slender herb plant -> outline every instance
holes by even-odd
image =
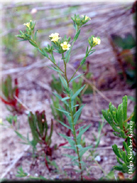
[[[22,41],[27,41],[36,48],[37,48],[40,53],[45,57],[49,59],[53,64],[50,68],[55,71],[59,74],[59,77],[64,88],[63,91],[64,92],[66,96],[63,98],[59,95],[56,93],[53,94],[60,99],[67,107],[68,105],[68,110],[64,109],[60,104],[60,108],[58,110],[65,114],[68,121],[68,124],[66,124],[62,121],[58,121],[67,128],[71,130],[73,137],[67,136],[63,134],[60,133],[60,137],[61,136],[67,140],[70,145],[71,146],[63,146],[63,148],[72,149],[76,154],[76,156],[74,156],[66,154],[65,156],[69,157],[72,161],[73,164],[79,167],[79,170],[77,170],[80,174],[80,179],[83,180],[83,172],[85,165],[85,164],[82,160],[83,154],[93,146],[91,146],[83,147],[81,144],[81,140],[82,136],[86,130],[87,131],[90,127],[90,125],[86,126],[87,125],[84,125],[76,130],[76,125],[80,115],[84,106],[82,104],[76,112],[76,107],[78,107],[78,104],[76,104],[76,100],[77,96],[81,93],[85,86],[85,85],[80,88],[74,93],[72,89],[71,88],[71,82],[81,76],[81,74],[75,77],[74,77],[77,72],[80,68],[86,61],[86,58],[92,54],[95,50],[91,49],[94,47],[99,44],[100,44],[101,41],[99,37],[94,37],[93,35],[90,37],[88,39],[89,46],[87,46],[85,55],[81,62],[76,70],[70,78],[71,79],[68,78],[67,67],[68,62],[69,64],[71,52],[74,44],[77,40],[80,34],[81,30],[81,29],[90,19],[88,16],[84,15],[80,16],[78,15],[74,15],[74,17],[71,17],[74,27],[76,31],[75,35],[72,41],[71,42],[71,37],[67,38],[66,35],[63,38],[59,37],[59,33],[53,33],[49,35],[49,38],[51,42],[51,45],[46,46],[48,47],[41,48],[37,42],[37,29],[36,31],[34,30],[35,26],[35,22],[31,21],[25,24],[26,28],[25,32],[19,31],[21,33],[16,37],[21,38]],[[56,61],[54,57],[54,52],[61,54],[63,63],[64,65],[64,70],[62,70],[58,63]]]

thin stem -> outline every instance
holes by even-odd
[[[80,64],[70,79],[69,82],[73,79],[74,76],[82,65]],[[88,55],[89,54],[92,48],[90,48],[90,50],[88,51]],[[86,56],[86,58],[87,58],[87,57]]]
[[[82,167],[80,161],[80,159],[79,150],[77,146],[78,144],[77,145],[76,135],[75,124],[74,123],[73,112],[71,106],[71,98],[69,103],[70,107],[70,111],[72,120],[73,134],[74,139],[76,147],[76,149],[78,157],[79,164],[79,168],[81,171],[81,180],[83,180],[83,176]],[[70,96],[69,95],[69,97],[70,97]]]
[[[73,38],[72,44],[70,48],[70,51],[68,57],[65,59],[67,60],[70,54],[72,49],[75,42]],[[76,35],[79,29],[80,28],[76,27],[76,34],[74,35]]]
[[[74,76],[81,66],[80,64],[70,79],[69,82],[73,79]]]
[[[68,84],[67,72],[66,68],[66,64],[65,60],[64,53],[62,53],[62,57],[64,64],[64,70],[65,68],[64,75],[67,82]],[[69,86],[68,85],[68,87],[69,87]]]
[[[55,60],[53,54],[53,53],[52,51],[51,55],[54,62],[55,64]]]
[[[93,159],[100,169],[101,169],[105,176],[108,175],[106,173],[100,165],[95,159]]]
[[[47,58],[60,70],[63,74],[64,72],[64,71],[58,67],[58,65],[52,61],[48,56]],[[36,44],[38,48],[38,49],[42,51],[41,47],[40,49],[39,47],[35,41],[31,39],[30,40]]]
[[[70,112],[72,121],[73,134],[72,132],[74,140],[75,141],[76,149],[78,157],[79,164],[79,168],[81,171],[81,180],[83,180],[83,176],[82,167],[80,161],[80,159],[79,150],[77,146],[78,144],[76,138],[76,133],[74,121],[72,108],[71,107],[71,98],[70,98],[69,103]],[[69,83],[67,78],[68,89],[69,87]],[[71,97],[70,96],[68,93],[68,97]]]
[[[79,150],[77,146],[78,144],[76,138],[76,133],[74,121],[72,108],[71,107],[71,101],[70,94],[68,94],[69,99],[70,97],[69,104],[70,111],[72,122],[73,134],[72,132],[73,136],[75,142],[77,154],[79,163],[79,168],[81,171],[81,180],[83,180],[83,176],[82,167],[80,161],[80,159]],[[63,52],[62,54],[62,58],[64,62],[64,66],[65,70],[64,72],[64,76],[66,79],[68,87],[69,89],[69,82],[67,76],[66,64]]]

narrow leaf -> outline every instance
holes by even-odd
[[[71,79],[69,82],[72,82],[73,81],[82,75],[84,74],[81,74]]]
[[[59,120],[57,120],[57,121],[67,128],[71,130],[72,130],[71,127],[70,127]]]
[[[73,146],[62,146],[62,148],[71,149],[75,151],[76,153],[76,147],[75,146],[71,147]]]
[[[76,34],[74,38],[74,40],[75,42],[78,38],[80,33],[80,29]]]
[[[116,113],[116,115],[120,128],[123,129],[123,122],[122,124],[123,120],[123,112],[122,105],[121,103],[118,107],[118,109]]]
[[[88,126],[80,131],[76,139],[77,139],[78,144],[80,144],[81,140],[81,137],[84,132],[88,130],[91,125],[88,125]]]
[[[83,154],[88,150],[94,146],[89,146],[84,148],[80,151],[79,156],[80,154],[80,158],[82,158]]]
[[[63,134],[59,133],[59,135],[66,139],[70,144],[72,147],[76,145],[75,144],[74,140],[71,139],[71,137],[69,137]]]
[[[124,96],[122,100],[123,102],[123,120],[125,121],[127,118],[127,96]]]
[[[61,112],[69,114],[67,111],[56,108],[54,109],[57,109],[58,111],[62,111]]]
[[[68,158],[72,159],[72,161],[77,159],[79,157],[66,154],[62,154],[65,156],[70,157]]]
[[[75,125],[80,115],[82,110],[85,105],[82,105],[79,109],[75,114],[74,117],[75,117],[74,119],[74,123]]]
[[[74,100],[84,88],[86,85],[85,85],[79,89],[72,97],[72,100]]]
[[[71,97],[64,97],[66,98],[62,98],[61,101],[64,101],[70,98]]]
[[[80,64],[81,66],[85,63],[86,59],[86,57],[84,57],[81,62]]]

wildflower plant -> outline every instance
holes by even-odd
[[[74,92],[71,88],[71,83],[75,80],[81,76],[81,74],[75,77],[74,77],[77,72],[82,65],[86,62],[87,57],[91,55],[95,50],[91,49],[96,45],[100,44],[100,38],[92,36],[89,39],[89,46],[87,46],[85,55],[83,59],[81,61],[78,67],[71,77],[72,78],[68,78],[67,71],[67,65],[70,60],[71,51],[75,42],[76,42],[80,34],[81,30],[81,29],[90,19],[90,18],[84,15],[84,16],[75,15],[72,18],[76,32],[74,37],[72,41],[71,42],[71,37],[67,38],[66,35],[62,38],[59,33],[53,33],[49,35],[49,38],[51,42],[51,44],[44,48],[40,48],[37,42],[36,35],[37,37],[37,31],[34,30],[36,24],[32,21],[26,24],[26,29],[24,32],[20,31],[20,34],[16,36],[22,40],[27,41],[28,41],[35,47],[36,47],[41,54],[53,63],[53,67],[49,67],[58,73],[58,74],[63,87],[63,92],[65,93],[65,97],[62,97],[56,93],[54,93],[55,96],[67,106],[67,111],[63,106],[62,108],[61,104],[57,110],[61,112],[66,116],[68,124],[63,123],[65,122],[63,121],[59,121],[60,123],[68,129],[70,129],[73,137],[68,136],[61,133],[59,133],[69,144],[69,146],[63,146],[63,148],[70,149],[74,151],[76,155],[74,156],[67,154],[64,155],[68,157],[69,157],[74,165],[76,165],[79,169],[80,170],[76,170],[80,173],[80,179],[83,180],[83,171],[85,167],[85,163],[84,163],[82,158],[84,153],[92,147],[93,146],[89,146],[83,147],[81,144],[82,136],[90,127],[90,125],[86,126],[86,125],[81,126],[80,128],[76,129],[76,126],[78,122],[79,116],[81,115],[82,109],[84,108],[84,104],[79,107],[79,104],[76,103],[77,99],[77,96],[82,92],[85,87],[85,85],[78,89]],[[64,66],[64,70],[60,68],[54,57],[54,52],[61,54]],[[76,111],[77,106],[78,107],[80,108]]]

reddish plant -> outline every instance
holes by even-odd
[[[2,81],[2,85],[1,85],[3,97],[0,96],[1,101],[5,104],[6,104],[8,110],[10,110],[12,112],[16,112],[22,114],[24,110],[24,107],[19,103],[17,99],[18,99],[19,95],[18,81],[17,78],[15,78],[14,83],[15,86],[12,86],[12,79],[10,75],[8,75],[6,79],[4,80],[6,81]],[[8,107],[9,105],[10,107],[10,108]]]

